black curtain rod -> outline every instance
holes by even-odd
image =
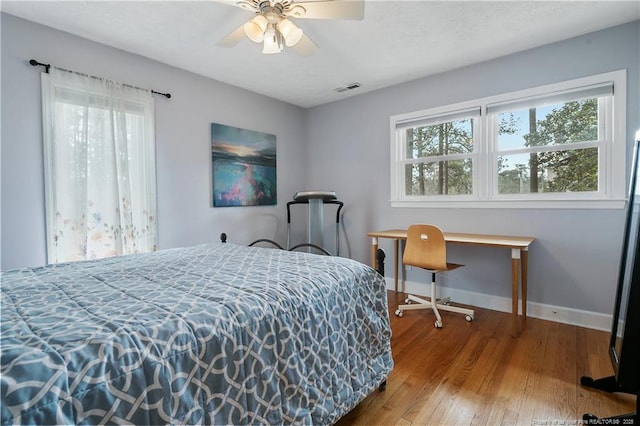
[[[50,73],[49,72],[51,65],[49,64],[42,63],[36,60],[32,59],[28,62],[33,66],[41,66],[45,68],[46,73]],[[93,78],[102,80],[102,78],[74,71],[58,68],[64,71],[71,72],[81,75],[86,76]],[[163,93],[152,90],[151,89],[151,93],[163,96],[168,99],[172,98],[170,93]],[[147,90],[132,85],[124,84],[125,86],[142,90]]]

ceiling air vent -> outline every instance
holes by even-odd
[[[339,87],[334,89],[335,91],[340,93],[355,89],[361,87],[361,84],[356,82],[354,82],[342,87]]]

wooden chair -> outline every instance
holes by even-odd
[[[448,263],[446,257],[446,245],[443,233],[440,229],[432,225],[412,225],[408,228],[403,260],[404,265],[415,266],[426,270],[432,274],[430,294],[430,301],[415,296],[409,295],[405,301],[406,305],[400,305],[395,313],[398,317],[402,317],[405,310],[426,309],[432,309],[436,317],[435,328],[441,328],[443,324],[439,310],[455,312],[465,314],[466,321],[472,321],[474,317],[474,310],[451,306],[449,298],[436,300],[436,273],[450,271],[464,265]]]

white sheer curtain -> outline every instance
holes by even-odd
[[[118,255],[152,251],[156,249],[157,241],[155,166],[154,104],[151,92],[106,80],[52,68],[49,74],[42,73],[43,126],[45,171],[45,183],[48,262],[52,263],[108,257]]]

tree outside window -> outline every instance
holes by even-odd
[[[464,158],[473,153],[473,118],[454,121],[406,129],[407,152],[407,159],[417,161],[406,164],[405,171],[406,195],[430,195],[471,194],[473,190],[472,167],[472,162],[470,158]]]
[[[502,194],[548,192],[586,192],[598,190],[598,147],[582,146],[598,140],[598,98],[590,98],[541,108],[534,107],[524,110],[499,114],[501,122],[510,121],[510,126],[500,126],[499,137],[499,144],[502,149],[513,148],[532,152],[520,154],[515,151],[498,157],[498,191]]]

